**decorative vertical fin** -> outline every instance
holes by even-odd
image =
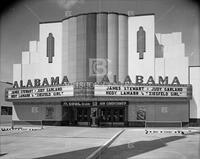
[[[139,59],[143,59],[144,57],[144,53],[146,50],[146,34],[142,26],[140,26],[138,31],[137,32],[137,51],[139,54]]]
[[[47,38],[47,51],[48,63],[52,63],[53,62],[54,52],[54,38],[52,33],[49,33],[49,36]]]

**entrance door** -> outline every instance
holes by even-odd
[[[125,116],[125,108],[120,107],[116,107],[112,108],[104,107],[105,108],[100,108],[100,119],[99,117],[100,121],[100,126],[124,126]]]
[[[78,125],[82,126],[86,126],[90,125],[90,121],[91,123],[90,118],[90,108],[88,107],[82,108],[84,107],[78,107],[77,110],[77,121]]]

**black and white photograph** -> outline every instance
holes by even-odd
[[[0,0],[0,159],[7,159],[200,159],[200,3],[196,0]]]

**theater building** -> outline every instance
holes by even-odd
[[[29,46],[29,50],[22,52],[22,63],[13,65],[13,87],[6,90],[6,97],[8,101],[12,101],[14,106],[13,115],[13,121],[35,121],[42,120],[43,124],[58,125],[102,126],[131,126],[144,125],[145,122],[175,122],[185,124],[189,123],[192,112],[197,120],[200,114],[198,109],[193,110],[191,105],[193,84],[190,83],[188,57],[185,56],[185,48],[180,32],[165,34],[155,34],[155,14],[129,16],[125,14],[110,12],[101,12],[99,13],[90,13],[77,15],[68,17],[60,21],[44,22],[39,24],[39,41],[30,41]],[[194,82],[198,80],[195,77]]]

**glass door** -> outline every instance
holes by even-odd
[[[90,108],[85,108],[79,107],[81,108],[77,108],[77,119],[78,125],[82,125],[82,126],[86,125],[90,125]]]
[[[99,117],[101,127],[102,126],[122,126],[124,125],[125,117],[125,108],[117,107],[111,108],[103,107],[105,108],[100,108]]]

